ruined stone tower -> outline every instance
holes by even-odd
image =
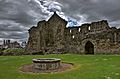
[[[80,26],[74,27],[66,27],[67,23],[67,21],[66,21],[59,16],[55,13],[54,13],[48,21],[43,20],[38,22],[37,26],[33,26],[33,27],[29,29],[29,37],[28,42],[26,48],[26,52],[29,53],[65,53],[70,53],[87,54],[120,54],[120,34],[120,29],[116,29],[115,27],[110,28],[107,21],[105,20],[100,21],[96,22],[93,22],[89,24],[84,24]]]

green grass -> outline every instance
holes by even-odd
[[[92,56],[78,55],[70,54],[72,55],[67,54],[65,55],[54,55],[38,56],[1,56],[0,59],[0,79],[120,79],[120,56],[116,56],[108,55],[105,56],[101,55]],[[32,59],[35,58],[44,58],[42,57],[47,57],[60,58],[63,60],[61,61],[70,62],[71,62],[75,64],[74,68],[68,71],[55,73],[41,74],[24,73],[19,71],[19,69],[22,65],[27,64],[28,64],[32,63]]]

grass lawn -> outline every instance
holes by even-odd
[[[108,56],[98,55],[90,56],[80,55],[70,54],[72,55],[67,54],[65,55],[54,55],[38,56],[0,56],[0,79],[120,79],[120,56],[114,56],[110,55]],[[74,68],[73,68],[70,70],[62,72],[55,73],[41,74],[24,73],[20,71],[19,70],[20,67],[25,64],[29,64],[32,63],[32,59],[35,58],[42,58],[45,57],[61,58],[63,62],[70,62],[74,63]]]

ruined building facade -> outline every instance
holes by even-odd
[[[105,20],[100,21],[96,22],[93,22],[89,24],[84,24],[80,26],[76,27],[66,27],[67,23],[67,21],[66,21],[59,16],[55,13],[54,13],[51,18],[47,21],[39,21],[36,27],[34,25],[33,27],[29,29],[29,37],[28,42],[26,48],[26,52],[31,53],[37,52],[42,53],[40,52],[49,53],[69,53],[86,54],[120,54],[120,29],[115,29],[117,28],[113,27],[110,28],[107,21]]]

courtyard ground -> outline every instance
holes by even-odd
[[[114,55],[105,55],[107,56],[101,55],[80,55],[70,54],[66,54],[64,55],[53,55],[35,56],[0,56],[0,79],[120,79],[120,56]],[[32,59],[35,58],[50,58],[48,57],[53,58],[61,58],[63,62],[67,62],[75,64],[74,65],[72,69],[60,72],[46,73],[39,74],[27,73],[21,72],[19,68],[24,65],[27,64],[32,64]]]

